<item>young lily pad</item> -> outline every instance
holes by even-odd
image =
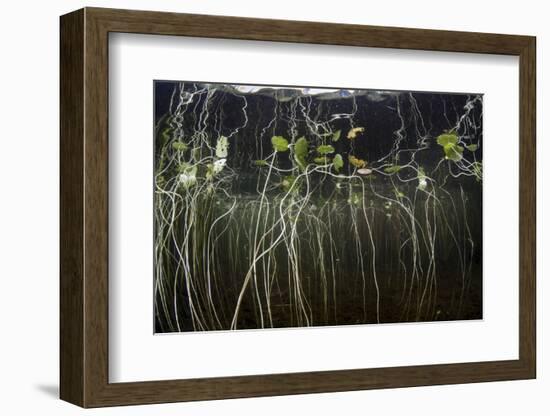
[[[229,145],[227,137],[223,136],[220,136],[217,142],[216,147],[216,156],[219,158],[226,158],[228,154],[228,149]]]
[[[440,135],[437,138],[437,143],[443,147],[444,154],[446,159],[456,162],[460,161],[462,159],[462,155],[464,148],[458,144],[458,136],[456,132],[452,131]]]
[[[306,138],[301,136],[296,142],[294,146],[294,158],[301,170],[305,170],[307,165],[306,157],[308,152],[308,142]]]
[[[351,140],[356,138],[357,136],[365,131],[365,128],[363,127],[355,127],[350,130],[347,135],[347,138]]]
[[[334,153],[335,149],[332,145],[321,145],[317,147],[317,151],[320,155],[324,155]]]
[[[197,173],[197,166],[193,166],[191,167],[190,167],[186,170],[180,173],[179,178],[179,183],[186,189],[191,187],[195,185],[197,181],[196,175]]]
[[[320,156],[322,157],[318,157],[314,158],[314,163],[318,164],[319,165],[325,165],[330,163],[330,159],[325,156]]]
[[[437,143],[442,146],[445,146],[451,144],[456,145],[458,142],[458,135],[454,132],[450,132],[448,133],[444,133],[437,137]]]
[[[336,154],[333,159],[333,166],[336,172],[338,172],[342,169],[344,165],[342,157],[340,154]]]
[[[349,162],[355,167],[358,168],[362,168],[366,167],[366,162],[363,160],[356,157],[352,155],[351,154],[348,158]]]
[[[384,168],[384,172],[391,174],[393,174],[399,172],[403,167],[400,165],[391,165],[391,166]]]
[[[445,158],[452,161],[456,162],[461,161],[464,148],[463,147],[456,144],[452,144],[451,143],[444,145],[443,148],[445,154]]]
[[[340,139],[341,135],[341,130],[337,130],[337,131],[333,133],[332,137],[332,141],[335,142],[336,142]]]
[[[271,140],[273,147],[276,152],[284,152],[288,150],[288,142],[284,137],[280,136],[273,136]]]
[[[177,141],[172,143],[172,148],[178,151],[185,151],[188,149],[188,145],[185,143]]]
[[[226,165],[227,159],[219,159],[215,161],[213,165],[213,170],[214,174],[220,173]]]
[[[254,162],[255,166],[261,167],[269,165],[267,164],[269,163],[265,160],[255,160]]]
[[[467,145],[466,148],[467,149],[472,152],[475,152],[478,148],[479,146],[476,144],[469,144],[471,145]]]

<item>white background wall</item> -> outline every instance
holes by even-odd
[[[234,0],[223,2],[214,0],[172,1],[167,0],[83,1],[54,0],[46,2],[17,0],[13,2],[3,2],[0,11],[0,42],[2,57],[0,64],[0,190],[0,395],[1,414],[45,414],[66,415],[79,414],[83,410],[58,400],[58,153],[58,124],[59,54],[58,16],[83,6],[96,6],[303,20],[537,35],[538,45],[538,205],[538,305],[539,355],[537,380],[330,394],[325,394],[137,407],[86,411],[88,414],[117,415],[161,415],[304,414],[331,415],[338,414],[477,415],[485,413],[499,415],[548,415],[550,410],[550,361],[546,360],[544,348],[550,332],[542,329],[549,312],[542,300],[550,298],[550,285],[543,282],[548,263],[543,259],[545,243],[550,236],[549,221],[543,221],[543,210],[550,208],[543,187],[550,171],[542,166],[550,156],[550,147],[543,139],[544,105],[550,101],[550,92],[545,63],[550,55],[550,29],[545,2],[535,0],[487,2],[464,0],[459,2],[395,0],[370,4],[351,0],[299,2],[295,0],[258,1]]]

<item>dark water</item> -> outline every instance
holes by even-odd
[[[155,83],[155,290],[156,332],[166,332],[471,319],[482,319],[482,96],[473,94],[260,87],[161,81]]]

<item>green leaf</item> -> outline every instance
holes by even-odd
[[[209,180],[213,179],[215,175],[216,175],[221,172],[226,165],[227,161],[227,159],[219,159],[211,163],[207,164],[206,167],[207,167],[206,178]]]
[[[445,155],[445,159],[451,160],[457,162],[462,159],[462,155],[464,148],[458,145],[458,137],[457,133],[453,130],[449,132],[441,135],[437,137],[437,143],[442,146]]]
[[[320,155],[324,155],[334,153],[335,149],[332,145],[321,145],[317,147],[317,151]]]
[[[337,131],[333,133],[332,137],[332,141],[335,142],[337,142],[340,138],[341,134],[341,130],[337,130]]]
[[[437,143],[442,146],[444,146],[450,144],[456,145],[458,142],[458,136],[455,132],[451,132],[449,133],[444,133],[437,137]]]
[[[228,149],[229,145],[227,137],[221,135],[218,139],[216,146],[216,156],[219,158],[226,158],[228,154]]]
[[[265,160],[255,160],[254,162],[255,166],[261,167],[269,165],[267,164],[269,163]]]
[[[384,171],[385,172],[391,174],[393,174],[399,172],[402,168],[402,166],[400,165],[392,165],[390,166],[385,168]]]
[[[343,168],[344,164],[342,157],[340,154],[336,154],[333,159],[333,165],[336,172],[338,172]]]
[[[467,145],[466,148],[467,149],[472,152],[475,152],[478,148],[479,146],[476,144],[469,144],[471,145]]]
[[[188,145],[185,143],[177,141],[172,143],[172,148],[178,151],[185,151],[188,149]]]
[[[314,162],[319,165],[325,165],[329,163],[330,163],[330,159],[325,156],[320,156],[322,157],[318,157],[314,158]]]
[[[300,137],[296,142],[294,146],[294,158],[301,170],[305,170],[307,165],[306,157],[308,152],[308,142],[304,137]]]
[[[461,161],[464,148],[461,146],[454,144],[449,143],[449,144],[444,145],[443,148],[445,154],[445,158],[451,160],[455,162]]]
[[[271,140],[273,147],[276,152],[284,152],[288,150],[288,142],[284,137],[280,136],[273,136]]]

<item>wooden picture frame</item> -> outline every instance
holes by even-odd
[[[63,16],[60,21],[61,107],[60,287],[60,395],[62,399],[83,407],[93,407],[343,391],[536,378],[536,293],[535,289],[536,207],[535,151],[536,103],[536,42],[534,37],[522,36],[335,24],[93,8],[85,8]],[[519,86],[520,151],[519,228],[520,237],[519,298],[519,359],[514,360],[297,373],[122,383],[110,383],[108,377],[108,53],[108,36],[111,32],[286,42],[509,55],[519,56],[520,75]]]

